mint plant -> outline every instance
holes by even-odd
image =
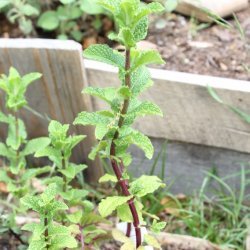
[[[109,181],[117,183],[120,187],[122,193],[118,196],[108,197],[102,200],[99,206],[99,211],[102,217],[106,217],[116,210],[117,214],[121,221],[128,222],[127,236],[130,236],[132,222],[136,235],[136,246],[137,248],[143,245],[143,241],[141,231],[141,225],[145,224],[142,215],[142,211],[143,207],[140,198],[148,194],[153,192],[164,185],[158,177],[144,175],[130,183],[127,168],[130,164],[132,159],[128,149],[131,144],[135,144],[145,152],[145,156],[151,160],[154,150],[149,138],[133,128],[132,125],[136,118],[147,115],[162,115],[160,108],[154,103],[147,101],[142,101],[138,98],[141,93],[152,85],[149,71],[145,66],[149,64],[163,64],[164,62],[158,52],[153,50],[141,51],[136,48],[136,44],[141,40],[145,39],[148,29],[148,14],[164,11],[164,7],[158,3],[143,4],[138,0],[100,0],[99,4],[108,11],[112,13],[118,29],[118,33],[110,33],[109,38],[122,44],[125,48],[124,54],[110,48],[106,45],[93,45],[84,51],[84,57],[109,64],[118,68],[121,84],[119,88],[111,87],[104,88],[96,87],[88,87],[83,92],[99,98],[106,102],[110,106],[110,110],[103,110],[95,112],[80,112],[74,122],[75,125],[90,125],[95,126],[95,135],[99,142],[93,149],[89,156],[93,160],[98,153],[101,157],[110,159],[115,176],[107,174],[100,179],[101,182]],[[154,222],[154,227],[156,227],[158,222]]]
[[[2,75],[0,79],[0,89],[5,93],[6,99],[6,110],[9,112],[6,114],[0,111],[0,122],[5,124],[8,130],[7,137],[5,143],[0,141],[0,157],[2,158],[2,162],[0,170],[0,182],[6,185],[8,194],[8,202],[0,201],[4,206],[1,217],[5,220],[1,228],[1,234],[8,233],[12,235],[19,240],[21,244],[25,244],[20,234],[20,229],[16,224],[15,219],[16,213],[23,213],[24,211],[23,207],[19,205],[19,199],[28,192],[32,192],[31,186],[33,177],[47,172],[51,169],[47,167],[39,168],[27,168],[26,157],[32,155],[38,150],[40,150],[45,147],[50,143],[50,139],[46,138],[37,138],[28,140],[24,122],[18,117],[20,108],[21,109],[28,104],[25,97],[26,90],[30,84],[41,77],[41,74],[37,73],[31,73],[21,77],[15,68],[10,68],[9,75]]]
[[[50,139],[46,138],[36,138],[31,140],[27,140],[27,134],[24,122],[18,118],[18,111],[27,105],[27,101],[25,97],[26,92],[29,85],[42,76],[38,73],[31,73],[21,77],[15,68],[10,68],[9,75],[10,76],[2,75],[0,79],[0,89],[4,91],[6,96],[6,107],[9,112],[9,114],[0,113],[0,122],[7,124],[8,128],[6,143],[0,142],[0,156],[4,158],[5,162],[4,166],[0,169],[0,181],[6,183],[8,191],[18,198],[22,197],[29,190],[30,180],[37,175],[48,171],[47,167],[38,169],[34,168],[25,169],[26,167],[26,157],[45,147],[50,143]]]
[[[32,232],[32,237],[29,246],[28,250],[44,250],[42,249],[52,250],[68,248],[71,249],[77,247],[77,242],[74,236],[75,228],[73,227],[68,227],[55,223],[53,219],[58,211],[63,211],[68,209],[67,205],[61,201],[56,199],[57,193],[57,184],[50,184],[46,190],[39,196],[28,195],[22,198],[21,201],[24,206],[37,212],[40,216],[40,223],[30,223],[23,226],[23,230],[26,230]]]
[[[45,181],[45,183],[57,183],[57,191],[61,198],[68,207],[67,211],[64,210],[57,214],[56,219],[65,225],[70,223],[75,225],[78,230],[77,237],[82,246],[86,245],[90,246],[96,243],[92,240],[98,238],[107,233],[104,231],[98,228],[94,225],[100,222],[105,222],[102,218],[94,213],[94,205],[89,201],[85,199],[89,193],[87,190],[77,189],[72,185],[72,180],[82,171],[88,167],[83,164],[75,164],[69,161],[71,156],[73,148],[83,140],[87,136],[79,135],[68,136],[69,124],[62,124],[57,121],[51,121],[48,128],[49,132],[49,137],[51,144],[41,150],[37,151],[35,155],[37,157],[48,157],[53,163],[54,167],[52,176]]]

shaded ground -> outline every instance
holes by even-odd
[[[246,47],[250,45],[250,5],[249,8],[236,14],[245,32],[246,38],[246,42],[243,42],[237,29],[233,28],[230,30],[218,25],[212,25],[208,28],[204,28],[205,24],[196,23],[196,20],[184,17],[183,15],[173,14],[167,17],[166,15],[153,17],[151,23],[148,41],[156,45],[166,61],[166,65],[161,67],[170,70],[194,73],[216,76],[220,76],[246,80],[250,80],[250,74],[246,71],[245,66],[250,64],[250,52]],[[235,26],[235,21],[232,19],[227,19],[231,24]]]

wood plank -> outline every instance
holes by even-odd
[[[28,102],[32,108],[44,116],[57,120],[63,123],[72,123],[78,112],[85,110],[92,110],[92,106],[90,98],[86,96],[83,98],[81,91],[87,84],[86,76],[82,58],[82,49],[80,44],[72,41],[65,41],[42,39],[0,39],[0,74],[4,73],[7,74],[10,66],[14,66],[22,75],[31,72],[39,72],[43,74],[42,79],[29,87],[27,95]],[[96,181],[102,173],[99,161],[93,162],[88,161],[88,156],[91,146],[95,143],[92,128],[75,127],[71,126],[71,132],[78,134],[85,134],[89,137],[74,151],[74,161],[79,162],[87,161],[89,166],[88,171],[88,179],[91,181]],[[22,110],[20,115],[24,120],[26,124],[31,138],[44,135],[47,135],[48,120],[40,118],[26,110]],[[0,107],[4,110],[4,101],[3,96],[0,96]]]
[[[228,16],[231,15],[236,12],[244,9],[248,7],[248,0],[208,0],[210,1],[204,0],[181,0],[178,5],[176,11],[185,15],[193,16],[202,21],[206,22],[210,22],[212,21],[210,17],[208,16],[204,10],[207,10],[216,15],[223,18]]]
[[[213,87],[225,102],[232,105],[240,108],[244,111],[249,113],[250,101],[250,82],[214,77],[190,74],[163,70],[155,69],[151,69],[151,74],[156,84],[142,95],[142,99],[150,100],[158,104],[162,109],[164,114],[164,118],[154,116],[142,118],[136,122],[135,127],[149,136],[156,138],[165,138],[171,140],[204,145],[235,150],[237,151],[250,153],[250,126],[243,121],[235,114],[211,98],[207,91],[206,85]],[[101,63],[85,60],[85,64],[90,85],[103,87],[112,85],[116,87],[119,82],[116,69]],[[105,107],[103,103],[95,98],[93,98],[94,104],[94,109],[98,110]]]

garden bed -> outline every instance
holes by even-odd
[[[238,19],[241,24],[246,36],[246,42],[242,41],[240,34],[236,27],[236,21],[232,18],[226,19],[232,26],[231,30],[216,24],[207,24],[199,22],[195,19],[176,14],[157,16],[153,16],[149,34],[147,40],[157,46],[164,59],[166,60],[166,64],[160,67],[163,69],[207,75],[224,77],[245,80],[249,80],[250,76],[245,70],[244,65],[249,65],[250,57],[246,47],[250,40],[250,6],[243,11],[236,13]]]

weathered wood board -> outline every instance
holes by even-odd
[[[87,84],[82,57],[82,49],[80,44],[72,41],[67,41],[36,39],[0,39],[0,74],[4,73],[7,74],[10,66],[14,66],[22,75],[32,72],[39,72],[43,74],[43,78],[30,86],[28,90],[27,97],[30,107],[43,115],[61,122],[71,124],[78,113],[83,110],[91,110],[92,106],[89,96],[82,97],[81,91]],[[47,135],[48,120],[39,117],[26,110],[21,110],[20,115],[24,120],[27,126],[30,138],[38,136]],[[91,129],[71,126],[71,132],[79,134],[85,134],[89,137],[76,149],[74,156],[74,161],[81,162],[88,160],[87,156],[94,142],[93,134]],[[86,162],[91,166],[88,169],[88,179],[95,182],[101,174],[101,170],[98,161],[94,162]],[[0,109],[4,110],[4,98],[2,94],[0,97]]]
[[[234,113],[215,101],[209,94],[207,90],[207,85],[213,87],[224,101],[236,107],[240,108],[244,111],[250,113],[250,82],[189,74],[156,69],[151,69],[151,74],[156,84],[146,92],[142,97],[158,104],[162,109],[164,114],[163,118],[154,116],[142,118],[136,122],[136,127],[149,136],[156,138],[165,138],[171,140],[210,146],[215,147],[230,149],[242,152],[250,153],[250,125],[245,122]],[[112,67],[96,62],[85,60],[88,80],[90,85],[103,87],[113,85],[115,86],[118,82],[116,70]],[[93,97],[94,109],[100,109],[104,108],[103,103]]]
[[[202,21],[209,22],[213,20],[207,15],[206,11],[208,11],[222,18],[233,14],[234,13],[238,11],[243,10],[248,7],[248,0],[208,0],[181,0],[178,5],[176,11],[183,14],[196,17],[197,18]]]

